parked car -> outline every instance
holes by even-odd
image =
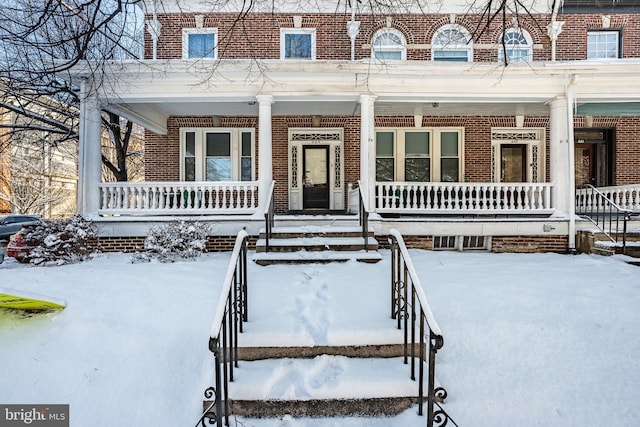
[[[0,220],[0,240],[4,240],[9,239],[9,237],[18,232],[25,225],[41,223],[41,219],[37,216],[33,215],[10,215],[5,217]]]
[[[28,245],[25,240],[22,233],[19,232],[13,235],[12,235],[6,248],[6,256],[13,257],[19,262],[29,262],[29,256],[32,250],[35,246]]]

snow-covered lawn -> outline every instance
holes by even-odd
[[[411,253],[446,342],[438,354],[437,377],[449,393],[445,407],[460,426],[542,426],[640,426],[640,268],[626,264],[620,257],[430,252],[415,250]],[[192,426],[198,418],[204,389],[210,385],[211,359],[207,344],[213,310],[230,253],[208,254],[194,262],[131,264],[126,254],[105,254],[90,262],[58,267],[29,267],[7,258],[0,266],[0,287],[43,294],[67,302],[67,309],[56,314],[23,318],[8,312],[0,312],[0,403],[70,404],[71,426]],[[301,284],[294,279],[315,272],[311,284],[327,303],[321,311],[310,302],[300,316],[311,339],[344,341],[350,330],[341,322],[348,307],[388,307],[376,292],[342,295],[340,289],[352,283],[366,284],[388,279],[389,251],[382,251],[383,261],[377,265],[349,264],[273,267],[249,266],[249,283],[279,282],[293,289]],[[427,421],[412,410],[391,419],[350,418],[330,419],[238,420],[245,426],[424,426]],[[249,302],[279,310],[282,302],[277,294],[264,293]],[[310,294],[294,300],[303,305]],[[340,279],[341,286],[330,285]],[[283,334],[277,330],[272,339]]]

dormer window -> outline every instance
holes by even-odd
[[[372,58],[383,60],[406,60],[406,43],[404,35],[395,29],[386,28],[375,33],[372,42]]]
[[[435,34],[432,41],[432,60],[437,61],[445,61],[468,62],[473,61],[473,47],[470,35],[464,27],[456,24],[451,24],[441,27]]]
[[[183,59],[217,59],[217,29],[213,28],[184,28],[182,31],[182,41]]]
[[[316,60],[316,29],[300,28],[283,28],[281,31],[281,59]]]

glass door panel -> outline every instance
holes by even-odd
[[[510,145],[501,145],[501,182],[527,182],[526,167],[526,151],[527,146],[524,144],[514,144]]]
[[[304,187],[303,190],[303,209],[329,209],[329,146],[304,146],[303,151]]]

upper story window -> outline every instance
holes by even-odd
[[[377,59],[386,60],[406,60],[406,41],[404,35],[395,29],[386,28],[378,31],[374,34],[372,42],[372,57]]]
[[[314,29],[292,28],[294,29],[281,29],[281,37],[280,41],[281,53],[281,59],[302,59],[315,60],[316,56],[316,30]]]
[[[499,43],[498,52],[498,60],[501,62],[505,62],[505,51],[506,53],[507,62],[532,62],[532,40],[527,31],[520,28],[512,28],[505,31]]]
[[[620,41],[620,31],[588,31],[587,36],[587,59],[601,59],[620,58],[621,56]]]
[[[185,181],[252,181],[254,174],[254,129],[198,128],[182,128],[181,133],[181,179]]]
[[[473,46],[471,38],[467,30],[463,27],[457,24],[450,24],[442,27],[435,33],[432,42],[432,59],[436,61],[447,61],[468,62],[473,61]]]
[[[213,28],[183,28],[182,33],[182,43],[183,59],[199,59],[203,58],[212,59],[217,59],[217,29]]]

